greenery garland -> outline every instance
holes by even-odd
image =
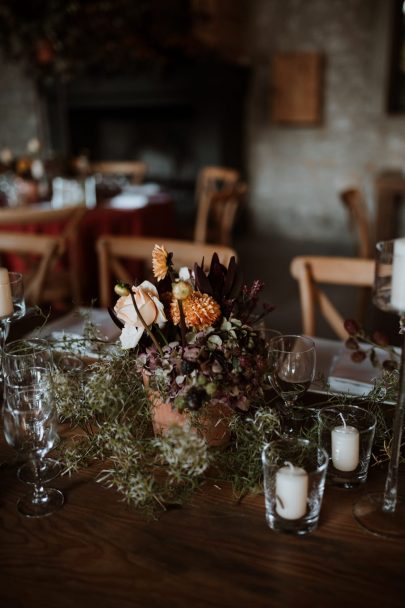
[[[223,448],[209,448],[200,434],[191,432],[187,428],[173,427],[167,435],[155,437],[153,433],[150,404],[140,376],[135,370],[135,352],[118,349],[88,366],[84,371],[55,373],[55,400],[61,421],[67,423],[70,429],[59,445],[59,456],[65,466],[65,472],[70,474],[95,462],[102,462],[104,467],[97,476],[97,481],[117,491],[125,500],[149,516],[156,517],[160,510],[183,504],[208,476],[219,482],[230,482],[237,500],[249,493],[262,492],[262,474],[261,453],[264,445],[281,436],[281,426],[274,394],[270,391],[251,406],[248,412],[234,413],[230,421],[231,441]],[[394,397],[398,384],[398,371],[385,371],[368,396],[355,399],[356,403],[372,410],[377,415],[377,429],[374,450],[374,462],[379,463],[389,458],[391,438],[389,410],[385,400]],[[86,336],[83,340],[66,340],[63,348],[83,352],[100,348],[100,341],[95,335],[97,328],[87,325]],[[317,423],[308,408],[300,433],[310,439],[317,440]],[[328,395],[324,402],[316,405],[339,405],[353,401],[352,395]],[[190,426],[198,428],[201,424],[201,412],[190,412]]]

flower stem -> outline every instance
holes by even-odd
[[[186,345],[186,340],[185,336],[186,334],[186,330],[185,317],[182,302],[181,300],[177,300],[180,316],[180,325],[181,337],[182,347],[184,348]]]
[[[186,328],[185,317],[181,299],[177,301],[179,309],[180,319],[180,326],[181,340],[183,349],[186,345]],[[169,277],[172,283],[172,285],[175,281],[175,276],[173,272],[169,270]]]
[[[130,294],[134,308],[146,332],[149,336],[157,349],[159,353],[159,354],[163,356],[163,352],[158,342],[150,329],[143,318],[136,303],[135,297],[133,292],[131,288],[130,289]]]

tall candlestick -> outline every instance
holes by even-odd
[[[5,268],[0,268],[0,318],[8,317],[12,315],[14,311],[13,301],[9,276],[8,270]]]
[[[401,312],[405,312],[405,238],[403,238],[394,240],[393,255],[392,278],[391,301],[392,307]]]
[[[345,425],[333,428],[331,435],[332,447],[331,451],[333,465],[337,470],[349,472],[355,470],[359,463],[359,432],[356,427]]]
[[[303,468],[292,465],[290,462],[285,462],[286,466],[281,467],[276,474],[276,513],[285,519],[292,520],[298,519],[304,516],[307,510],[308,484],[308,474]]]

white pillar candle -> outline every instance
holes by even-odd
[[[393,256],[392,277],[391,303],[392,307],[401,312],[405,312],[405,238],[403,238],[394,240]]]
[[[291,520],[299,519],[305,515],[307,510],[308,484],[308,474],[303,468],[292,465],[290,462],[285,462],[286,466],[281,467],[276,474],[276,510],[277,514],[286,519]]]
[[[344,424],[344,425],[336,427],[332,430],[331,435],[332,447],[331,451],[333,466],[338,470],[347,472],[355,470],[359,463],[359,430],[355,427]]]
[[[8,270],[5,268],[0,268],[0,318],[8,317],[13,314],[14,310],[13,302]]]

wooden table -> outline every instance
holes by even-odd
[[[16,512],[16,500],[24,491],[24,485],[16,479],[16,467],[6,464],[1,467],[0,534],[0,606],[6,608],[146,608],[219,607],[223,608],[334,607],[403,607],[405,600],[405,541],[380,539],[362,530],[352,518],[352,505],[365,489],[347,491],[327,486],[318,530],[301,538],[275,534],[266,526],[263,496],[248,497],[239,505],[233,498],[229,487],[217,488],[208,482],[186,507],[163,513],[158,521],[150,521],[121,502],[115,492],[104,488],[93,481],[95,470],[89,470],[53,482],[54,486],[63,489],[67,502],[59,513],[40,519],[25,519]],[[381,490],[386,473],[373,470],[366,489]],[[14,452],[1,441],[0,461],[11,460]]]
[[[398,205],[401,199],[405,194],[405,174],[398,171],[384,171],[376,177],[375,184],[376,212],[376,241],[391,239],[397,237],[396,229],[398,218]]]

